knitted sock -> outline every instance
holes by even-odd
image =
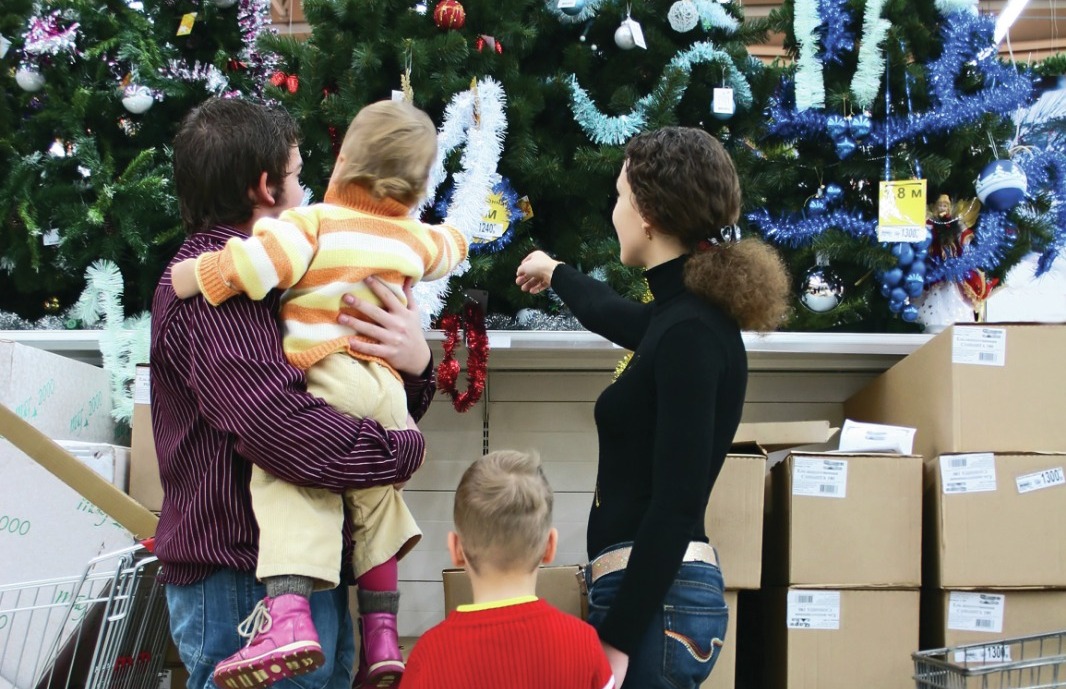
[[[369,591],[358,588],[357,593],[360,614],[375,613],[390,613],[394,615],[398,613],[398,605],[400,595],[398,591]]]
[[[265,578],[263,582],[266,588],[267,596],[274,598],[282,595],[291,594],[299,595],[305,598],[309,598],[313,590],[313,579],[310,577],[295,575],[279,575]]]

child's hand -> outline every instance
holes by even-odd
[[[181,299],[185,299],[199,295],[201,292],[196,275],[196,259],[187,259],[177,263],[172,267],[171,274],[172,287],[177,297]]]

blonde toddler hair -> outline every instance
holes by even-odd
[[[437,151],[437,135],[435,126],[427,114],[409,103],[393,101],[379,101],[361,109],[349,126],[341,146],[338,173],[335,180],[341,184],[358,184],[366,187],[377,200],[388,197],[412,207],[425,194],[430,168],[435,159]]]
[[[515,451],[496,451],[476,460],[464,473],[456,491],[453,518],[466,560],[476,573],[484,563],[501,572],[530,572],[536,569],[544,556],[552,521],[553,493],[542,469],[539,456]]]

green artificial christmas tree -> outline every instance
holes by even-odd
[[[125,282],[124,308],[129,313],[147,309],[154,286],[181,236],[180,219],[170,177],[169,145],[183,115],[210,95],[257,96],[272,63],[255,45],[270,11],[268,0],[145,0],[141,2],[72,0],[13,1],[0,14],[0,31],[12,44],[0,61],[4,103],[0,117],[0,271],[5,287],[0,293],[0,311],[32,320],[46,313],[61,313],[74,302],[85,286],[85,269],[100,258],[118,264]]]
[[[532,305],[547,313],[557,308],[548,298],[525,295],[514,286],[514,270],[527,251],[540,247],[589,271],[611,265],[602,275],[625,293],[642,293],[642,279],[617,265],[617,245],[610,219],[625,140],[642,129],[668,124],[702,125],[729,142],[742,158],[751,152],[747,142],[761,122],[758,94],[773,86],[762,65],[750,59],[744,46],[764,38],[765,26],[744,24],[738,4],[721,5],[711,0],[629,3],[596,0],[442,0],[434,4],[412,0],[304,0],[304,11],[313,33],[306,42],[278,36],[265,42],[281,59],[268,92],[283,102],[300,120],[304,138],[305,182],[320,199],[347,124],[362,105],[385,98],[402,97],[407,85],[414,104],[428,112],[441,127],[442,168],[431,179],[431,197],[422,212],[427,220],[473,218],[474,246],[468,271],[455,279],[442,307],[454,312],[471,289],[487,292],[489,310],[507,316]],[[498,127],[495,106],[502,105],[506,131],[498,148],[486,128]],[[627,15],[642,31],[643,47],[637,46],[631,23],[618,33]],[[623,135],[614,135],[617,117],[629,122]]]
[[[979,14],[972,0],[939,0],[933,4],[897,0],[790,0],[770,16],[774,28],[787,34],[785,45],[795,61],[767,103],[767,133],[758,143],[763,159],[741,177],[749,206],[746,223],[785,251],[797,281],[797,306],[790,327],[797,330],[914,331],[973,319],[993,286],[1026,252],[1039,251],[1046,270],[1066,239],[1062,222],[1066,160],[1060,151],[1030,146],[1012,118],[1033,100],[1033,78],[1026,68],[1006,63],[997,56],[992,17]]]

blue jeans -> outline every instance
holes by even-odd
[[[721,572],[717,566],[699,562],[685,562],[640,642],[637,651],[630,655],[628,669],[623,687],[645,689],[695,689],[709,676],[720,654],[726,632],[729,612],[724,599],[724,586]],[[626,571],[622,570],[602,576],[592,584],[590,567],[585,569],[588,588],[589,623],[597,629],[602,624],[620,588]],[[604,550],[608,552],[631,544],[623,543]]]
[[[241,649],[245,642],[236,629],[265,595],[265,588],[257,582],[254,572],[222,569],[201,582],[184,586],[167,585],[165,589],[170,617],[170,630],[182,661],[189,673],[188,689],[217,689],[211,678],[216,664]],[[277,689],[350,689],[355,655],[353,628],[348,606],[348,587],[340,586],[333,589],[314,593],[311,598],[311,610],[326,660],[325,666],[313,672],[274,684]]]

